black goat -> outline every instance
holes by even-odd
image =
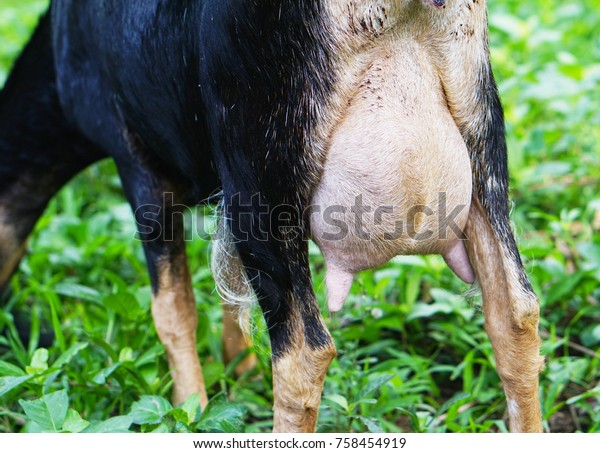
[[[179,216],[157,215],[165,192],[175,193],[177,203],[198,203],[222,187],[224,238],[216,250],[215,261],[224,295],[245,297],[250,284],[267,321],[272,346],[276,431],[311,431],[315,428],[324,378],[336,350],[316,303],[309,270],[307,241],[313,237],[327,258],[330,307],[340,309],[355,271],[377,265],[398,253],[440,253],[465,281],[478,280],[483,293],[486,322],[506,391],[512,431],[541,431],[537,382],[539,370],[538,303],[524,271],[509,223],[508,182],[503,114],[489,62],[485,0],[129,0],[54,0],[0,94],[0,285],[4,285],[20,261],[28,235],[53,194],[75,174],[107,155],[115,160],[143,240],[154,293],[152,310],[159,337],[165,343],[173,371],[175,403],[200,392],[202,404],[207,402],[195,341],[196,313]],[[450,235],[427,218],[440,212],[426,209],[441,192],[453,207],[467,206],[452,223]],[[346,195],[363,195],[379,213],[368,225],[347,214]],[[343,226],[346,221],[367,234],[369,240],[360,244],[356,232],[338,239],[329,235],[326,226]],[[407,229],[389,237],[381,228],[384,216],[395,225],[408,214]],[[160,231],[175,232],[175,240],[167,241]]]

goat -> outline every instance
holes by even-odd
[[[175,231],[175,239],[169,242],[157,232],[155,206],[163,207],[163,192],[175,193],[177,203],[198,203],[221,186],[223,197],[220,241],[216,241],[213,261],[217,283],[225,297],[242,303],[255,297],[263,312],[271,340],[274,395],[274,431],[307,433],[315,429],[325,373],[337,352],[315,300],[308,261],[308,239],[313,238],[326,255],[329,308],[340,310],[356,271],[380,265],[396,254],[439,253],[465,282],[478,281],[482,291],[486,323],[507,397],[511,431],[541,431],[538,378],[542,363],[537,332],[539,305],[524,270],[510,226],[506,145],[503,113],[489,61],[486,0],[187,0],[183,1],[53,0],[0,95],[0,286],[6,283],[22,256],[26,239],[53,194],[75,174],[105,156],[114,158],[143,241],[153,292],[152,312],[158,334],[166,348],[173,375],[175,404],[198,392],[204,407],[207,399],[196,349],[196,312],[179,216],[161,215],[160,231]],[[425,210],[441,192],[456,215],[451,229],[432,223]],[[366,225],[346,209],[363,195],[368,206],[356,208],[363,213],[375,207],[378,215]],[[330,226],[350,224],[355,232],[335,239]],[[399,220],[407,218],[408,232],[394,230]],[[229,312],[227,327],[239,337]]]

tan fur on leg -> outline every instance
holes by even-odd
[[[19,241],[13,227],[5,220],[5,213],[0,210],[0,287],[4,286],[10,278],[18,265],[24,254],[25,254],[26,246],[24,242]]]
[[[330,364],[336,354],[336,350],[332,340],[327,346],[316,349],[307,344],[304,337],[303,327],[300,321],[301,330],[295,333],[295,338],[292,342],[292,349],[284,355],[273,360],[274,422],[274,432],[285,433],[311,433],[315,431],[325,377]],[[327,330],[323,323],[323,329]]]
[[[223,305],[223,349],[225,362],[229,363],[243,352],[252,347],[252,343],[244,333],[239,324],[240,320],[235,307],[225,303]],[[246,372],[256,368],[256,356],[250,353],[235,369],[236,376],[239,376]]]
[[[174,405],[184,402],[191,394],[199,394],[202,408],[206,407],[208,400],[201,368],[197,353],[196,342],[197,312],[188,269],[185,254],[179,257],[159,264],[159,290],[153,297],[152,313],[157,331],[161,341],[165,344],[174,381],[173,398]]]
[[[542,432],[540,404],[538,390],[538,377],[543,365],[543,360],[539,354],[540,340],[538,334],[539,305],[534,295],[522,290],[517,269],[509,254],[495,236],[478,202],[474,202],[467,227],[468,247],[469,254],[482,290],[487,331],[493,346],[496,358],[498,372],[503,382],[507,400],[511,432]]]

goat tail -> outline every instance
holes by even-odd
[[[216,234],[213,238],[212,243],[211,269],[216,286],[217,292],[221,298],[223,303],[236,310],[238,315],[238,321],[242,330],[246,335],[250,335],[250,314],[252,307],[256,305],[257,299],[250,280],[235,246],[235,240],[230,229],[221,203],[217,209],[219,220]]]

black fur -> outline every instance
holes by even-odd
[[[15,242],[23,244],[52,195],[76,173],[104,156],[115,160],[127,197],[135,213],[154,292],[160,293],[164,268],[168,280],[190,283],[186,262],[182,217],[177,214],[182,203],[198,204],[222,189],[226,222],[266,319],[275,362],[296,346],[322,350],[320,361],[329,358],[335,349],[315,301],[308,261],[308,208],[323,169],[323,155],[314,141],[336,84],[332,37],[321,0],[53,0],[50,12],[43,19],[0,94],[0,221],[15,231]],[[477,92],[476,130],[462,130],[472,160],[475,191],[495,233],[521,273],[522,288],[532,293],[511,231],[509,217],[507,156],[503,112],[490,67],[482,67]],[[15,250],[0,246],[0,275],[7,275],[4,262],[14,263]],[[164,193],[173,193],[173,204],[166,203]],[[434,6],[444,7],[445,1],[430,0]]]
[[[504,116],[503,110],[491,66],[483,67],[479,79],[478,91],[480,114],[483,121],[479,130],[463,134],[470,153],[474,172],[474,187],[478,198],[491,224],[493,230],[509,252],[511,258],[517,265],[521,287],[532,295],[535,295],[525,271],[510,224],[509,184],[508,161]]]
[[[106,155],[116,160],[127,197],[137,214],[154,290],[158,290],[158,263],[185,254],[183,241],[152,235],[150,227],[158,222],[162,231],[183,232],[179,216],[159,216],[157,209],[173,210],[163,204],[163,192],[173,192],[179,202],[198,203],[222,187],[227,222],[270,329],[273,353],[276,358],[289,349],[300,318],[307,344],[315,348],[326,347],[332,340],[321,324],[308,265],[308,228],[304,213],[321,174],[323,161],[309,141],[319,120],[318,112],[326,105],[335,82],[330,38],[320,1],[276,0],[54,0],[0,95],[0,204],[15,222],[19,241],[24,241],[52,195],[75,173]],[[496,232],[522,267],[509,225],[508,184],[503,114],[490,68],[483,69],[480,79],[479,102],[485,119],[482,130],[464,137],[473,161],[477,194]],[[523,272],[523,287],[531,288]]]
[[[301,215],[310,202],[313,189],[320,174],[320,163],[309,156],[306,140],[318,120],[315,106],[324,104],[334,81],[326,76],[332,74],[326,36],[318,35],[325,32],[319,2],[299,2],[292,0],[260,2],[243,2],[231,0],[220,2],[216,12],[210,11],[211,20],[202,36],[202,70],[203,90],[217,168],[222,179],[229,224],[251,281],[256,283],[255,287],[270,330],[274,356],[280,355],[289,345],[291,331],[289,310],[299,310],[305,323],[308,344],[321,346],[330,341],[317,318],[309,270],[307,245],[308,229]],[[287,221],[278,221],[270,213],[276,207],[282,217]],[[261,216],[261,207],[268,208]],[[243,214],[250,208],[251,215]]]
[[[307,155],[311,147],[307,140],[316,124],[318,107],[326,103],[334,81],[331,75],[329,42],[319,1],[265,0],[255,2],[244,0],[53,0],[50,13],[41,22],[29,46],[16,65],[0,99],[0,171],[3,177],[0,196],[13,201],[21,189],[23,198],[13,205],[15,219],[23,223],[19,240],[24,241],[50,198],[71,176],[98,159],[109,155],[116,161],[126,194],[136,214],[154,289],[159,290],[158,263],[185,253],[183,241],[167,241],[153,233],[151,227],[159,223],[162,231],[183,232],[180,220],[164,225],[157,209],[172,209],[163,205],[163,192],[175,192],[178,202],[199,203],[222,187],[229,227],[237,241],[237,248],[255,288],[269,328],[275,359],[289,349],[300,318],[307,344],[318,349],[332,342],[322,324],[313,291],[308,262],[306,219],[302,218],[320,174],[322,163],[318,156]],[[32,182],[44,176],[44,190]]]
[[[14,219],[19,241],[25,240],[52,196],[66,181],[87,166],[103,157],[62,114],[57,91],[50,39],[50,20],[47,16],[42,18],[34,36],[15,65],[0,95],[0,204],[7,218]]]

